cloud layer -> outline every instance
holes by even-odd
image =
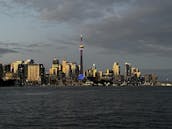
[[[65,37],[58,38],[54,35],[54,39],[50,39],[52,43],[58,47],[57,43],[61,43],[65,46],[59,46],[64,48],[69,44],[74,46],[79,40],[78,35],[83,32],[86,42],[87,46],[89,46],[101,48],[102,52],[110,55],[119,53],[118,54],[122,56],[133,55],[138,57],[136,58],[144,58],[145,55],[151,55],[151,57],[156,57],[157,60],[158,57],[170,59],[172,54],[172,14],[171,16],[172,8],[172,0],[166,0],[165,1],[159,0],[73,0],[75,1],[69,0],[3,0],[0,2],[0,6],[9,10],[11,9],[14,10],[20,7],[20,11],[16,11],[16,12],[26,16],[32,14],[33,17],[40,21],[46,21],[47,24],[51,24],[59,26],[64,25],[75,28],[74,30],[69,30]],[[27,45],[33,48],[47,47],[48,45],[45,43],[34,43],[30,45],[28,43]],[[58,30],[57,28],[57,33],[64,30]]]
[[[43,20],[51,21],[55,21],[58,23],[74,24],[78,24],[81,29],[87,36],[87,40],[89,45],[93,45],[105,48],[108,50],[117,51],[128,54],[151,54],[159,56],[164,56],[172,54],[172,35],[172,17],[170,13],[172,11],[171,4],[172,6],[172,1],[170,0],[163,1],[159,0],[105,0],[77,0],[73,1],[69,0],[34,0],[11,0],[19,6],[24,6],[33,10],[38,13],[38,17]]]

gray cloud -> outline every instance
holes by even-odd
[[[158,56],[170,56],[172,53],[172,43],[171,45],[172,39],[171,35],[172,33],[172,17],[170,13],[172,10],[170,5],[172,5],[172,1],[168,0],[162,3],[162,1],[154,1],[156,0],[149,1],[145,0],[143,1],[139,0],[141,1],[136,1],[130,5],[127,11],[121,15],[122,16],[118,18],[115,16],[111,16],[104,19],[99,23],[100,22],[93,24],[85,25],[84,28],[86,30],[86,34],[89,38],[90,41],[88,43],[101,46],[107,49],[108,50],[112,50],[121,52],[125,52],[127,54],[152,54]]]
[[[165,1],[159,0],[86,0],[74,0],[76,1],[68,0],[8,0],[13,2],[12,3],[3,4],[3,6],[9,6],[9,4],[13,4],[16,8],[21,7],[34,11],[37,15],[40,20],[44,20],[56,23],[64,23],[68,25],[77,28],[71,33],[67,33],[75,36],[72,38],[67,37],[60,39],[51,39],[52,42],[56,47],[61,49],[62,44],[62,49],[66,49],[66,45],[76,45],[79,41],[78,37],[80,32],[84,32],[84,42],[86,42],[87,46],[97,46],[103,49],[105,54],[113,55],[114,53],[118,53],[125,56],[130,55],[137,55],[141,57],[146,54],[147,55],[151,55],[157,57],[166,57],[170,58],[172,54],[172,14],[171,16],[172,8],[172,0],[166,0]],[[28,45],[20,47],[24,50],[28,47],[37,49],[45,46],[43,44],[33,44]],[[64,31],[62,30],[56,30],[59,31]]]
[[[86,0],[88,1],[82,0],[77,0],[73,1],[69,0],[45,0],[21,0],[13,0],[14,2],[24,6],[32,8],[39,13],[40,17],[41,18],[47,20],[54,20],[60,22],[74,22],[78,23],[98,18],[101,18],[107,14],[113,12],[113,4],[121,3],[127,0],[107,0],[109,1],[101,0]]]
[[[77,0],[73,1],[69,0],[34,0],[13,0],[13,2],[26,7],[31,8],[38,12],[41,19],[52,21],[63,22],[70,24],[76,23],[80,25],[78,29],[82,28],[83,32],[87,35],[87,40],[89,45],[101,46],[109,51],[111,49],[115,51],[121,51],[127,54],[145,54],[143,53],[158,55],[163,55],[161,56],[172,54],[172,35],[172,17],[170,13],[172,10],[172,0],[161,1],[163,0],[120,0],[86,0],[88,1],[81,0]],[[68,40],[64,42],[69,42]]]

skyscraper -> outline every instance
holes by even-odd
[[[115,62],[113,66],[113,70],[112,68],[113,72],[113,73],[115,76],[119,76],[120,74],[120,68],[119,63]]]
[[[65,75],[67,71],[67,66],[68,64],[66,60],[64,60],[66,59],[62,60],[62,71]]]
[[[126,78],[131,77],[131,69],[132,67],[130,63],[125,63],[125,78],[128,79]]]
[[[49,71],[50,75],[56,75],[57,76],[59,72],[59,60],[55,58],[54,58],[52,62],[52,66]]]
[[[24,62],[22,61],[16,61],[12,63],[11,64],[11,72],[16,74],[18,71],[18,66]]]
[[[140,77],[141,75],[141,73],[138,68],[135,68],[133,66],[131,72],[132,76]]]
[[[27,81],[33,83],[42,83],[44,75],[44,66],[41,64],[29,64],[28,67]]]

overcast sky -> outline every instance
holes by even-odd
[[[90,66],[95,63],[98,67],[103,69],[112,67],[113,62],[119,62],[122,66],[126,62],[132,63],[133,65],[142,69],[172,69],[172,61],[171,57],[172,53],[172,0],[0,0],[0,62],[5,63],[9,63],[15,60],[24,60],[28,58],[33,58],[36,62],[45,64],[45,66],[49,67],[54,56],[60,59],[65,58],[70,61],[74,61],[79,63],[79,50],[80,34],[83,34],[85,47],[84,54],[84,67],[88,68]]]

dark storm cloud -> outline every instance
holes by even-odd
[[[60,23],[75,24],[73,23],[79,24],[78,29],[83,31],[87,37],[87,42],[89,45],[93,45],[101,47],[108,51],[116,51],[121,52],[127,54],[151,54],[159,56],[170,56],[172,53],[172,14],[171,16],[172,8],[172,0],[109,0],[74,0],[76,1],[68,0],[11,0],[19,5],[34,9],[38,13],[40,18],[45,20],[52,21],[56,21]]]
[[[104,19],[99,23],[92,24],[88,25],[85,26],[85,29],[90,40],[90,42],[96,44],[94,45],[99,45],[107,49],[108,50],[110,49],[116,51],[123,52],[127,54],[149,54],[165,56],[170,56],[172,53],[172,43],[171,45],[172,39],[172,17],[170,13],[170,12],[172,12],[171,4],[172,6],[172,1],[169,0],[161,2],[163,1],[153,0],[149,1],[145,0],[143,1],[139,0],[141,1],[136,1],[132,3],[130,3],[130,5],[126,12],[124,13],[118,18],[115,16],[111,16]]]

